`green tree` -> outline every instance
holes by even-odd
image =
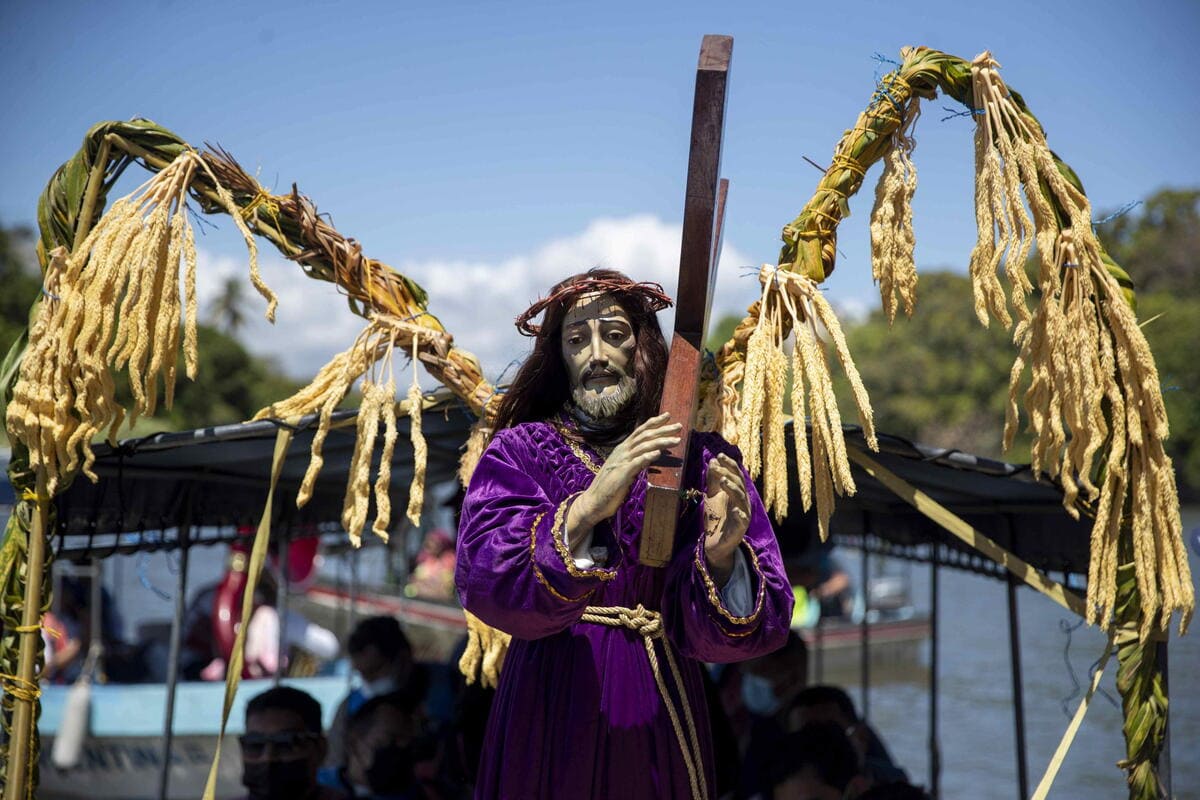
[[[1200,188],[1185,189],[1163,189],[1149,196],[1141,207],[1098,226],[1097,232],[1106,249],[1133,279],[1140,295],[1147,293],[1166,292],[1193,297],[1200,296],[1200,273],[1197,269],[1197,258],[1200,253]]]
[[[212,302],[209,311],[209,316],[212,324],[231,335],[235,335],[244,324],[246,319],[245,307],[246,303],[246,297],[243,279],[238,276],[227,276],[222,283],[220,292]]]
[[[1170,425],[1170,436],[1164,447],[1173,460],[1181,493],[1188,502],[1200,501],[1200,362],[1196,357],[1196,338],[1200,328],[1200,293],[1189,296],[1182,296],[1162,292],[1139,296],[1139,318],[1146,320],[1143,329],[1155,357]]]
[[[918,288],[918,307],[912,319],[899,315],[890,330],[882,310],[873,311],[865,321],[846,327],[847,341],[871,398],[877,430],[936,446],[953,447],[983,455],[1000,457],[1009,372],[1016,354],[1008,332],[997,325],[984,329],[974,315],[970,279],[958,273],[941,271],[921,273]],[[843,412],[851,422],[854,405],[847,382],[839,374],[835,386]],[[1027,456],[1027,443],[1019,442],[1005,458],[1019,461]]]
[[[710,323],[710,330],[705,345],[706,349],[714,353],[718,351],[720,347],[732,337],[734,331],[743,318],[743,315],[727,314],[716,321]]]
[[[0,225],[0,361],[6,355],[14,342],[27,327],[29,311],[40,290],[41,282],[34,249],[34,235],[31,229],[23,227],[9,228]]]
[[[1200,500],[1200,362],[1195,355],[1195,340],[1200,328],[1200,270],[1196,262],[1200,255],[1200,188],[1164,189],[1149,196],[1141,207],[1097,227],[1102,242],[1118,263],[1130,274],[1138,290],[1138,316],[1157,363],[1172,433],[1165,446],[1175,465],[1181,493],[1190,501]]]
[[[211,326],[201,324],[198,328],[198,367],[195,381],[188,380],[183,374],[182,358],[173,407],[162,420],[156,418],[152,427],[185,429],[247,420],[258,410],[287,397],[299,388],[299,384],[284,375],[272,361],[250,354],[236,338]]]
[[[299,384],[285,376],[272,361],[250,354],[232,334],[245,318],[241,308],[245,297],[240,281],[233,279],[226,282],[215,304],[215,316],[229,332],[223,332],[213,325],[198,326],[199,361],[196,381],[184,377],[181,355],[174,406],[170,411],[160,409],[155,418],[139,421],[135,433],[166,429],[184,429],[244,420],[272,402],[286,397],[299,388]],[[29,310],[42,287],[34,247],[34,233],[27,228],[7,228],[0,225],[0,359],[27,328]],[[126,406],[130,400],[127,382],[123,374],[117,378],[118,397]],[[128,435],[127,428],[118,435]]]

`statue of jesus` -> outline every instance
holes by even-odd
[[[520,800],[709,798],[715,796],[713,755],[700,662],[735,662],[768,653],[785,643],[793,601],[772,527],[735,448],[712,433],[692,433],[674,555],[665,569],[638,564],[648,466],[680,440],[681,428],[658,413],[668,353],[655,313],[671,303],[658,285],[635,282],[615,270],[595,269],[564,280],[516,320],[520,331],[535,338],[533,350],[502,399],[493,436],[474,473],[463,502],[455,583],[463,606],[485,622],[512,635],[488,725],[475,797]]]

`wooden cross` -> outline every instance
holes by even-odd
[[[708,323],[720,246],[721,230],[728,182],[719,178],[729,70],[734,40],[730,36],[705,35],[701,45],[696,81],[683,225],[675,323],[660,410],[683,425],[682,441],[649,469],[643,528],[639,549],[639,562],[651,566],[664,566],[670,561],[673,549],[684,472],[687,461],[689,440],[697,405],[704,339]]]

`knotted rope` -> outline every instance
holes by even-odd
[[[41,694],[40,687],[35,683],[27,681],[17,675],[2,673],[0,677],[0,686],[6,694],[23,701],[31,703],[37,701]]]
[[[701,800],[709,796],[704,774],[698,735],[691,709],[686,700],[684,683],[670,644],[666,639],[661,614],[638,604],[636,608],[588,606],[580,618],[581,622],[628,629],[642,637],[657,686],[669,716],[688,771],[693,799]],[[653,642],[657,639],[661,639],[671,673],[678,689],[687,725],[686,735],[676,707],[666,687]]]

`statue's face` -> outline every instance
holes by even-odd
[[[593,417],[610,417],[622,410],[632,400],[636,387],[633,374],[636,339],[629,316],[610,294],[590,294],[582,296],[564,317],[561,338],[562,353],[571,384],[572,396],[578,406]]]

